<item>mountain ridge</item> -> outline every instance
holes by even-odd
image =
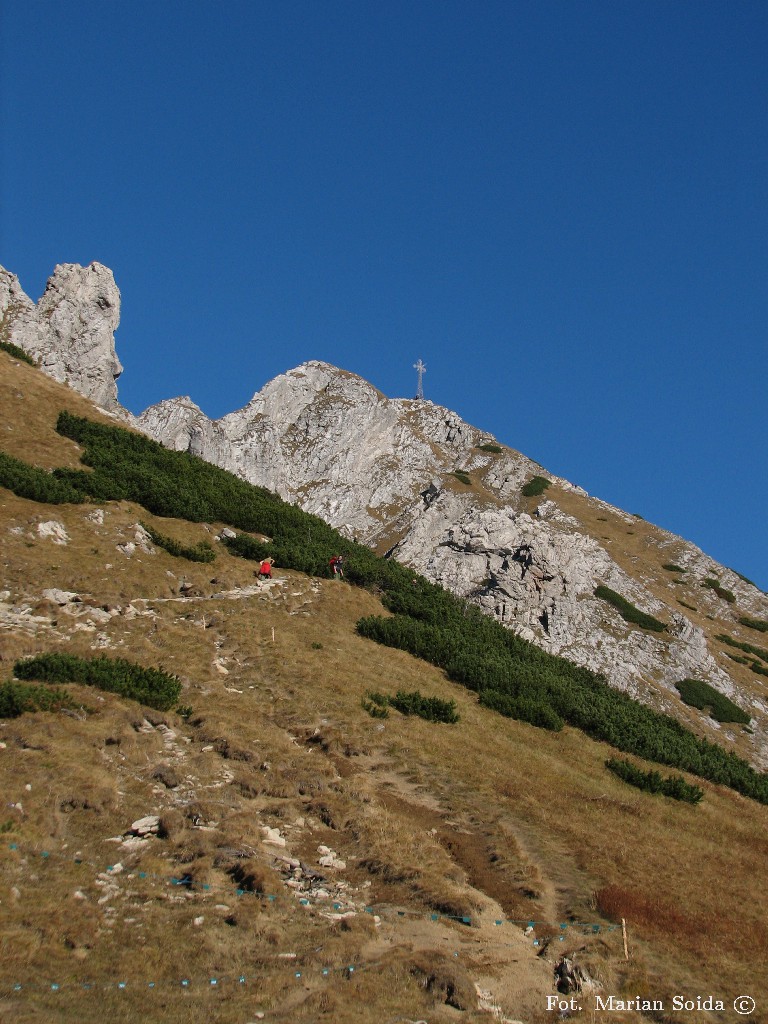
[[[705,799],[696,807],[629,787],[605,768],[615,749],[569,726],[556,733],[500,716],[433,665],[360,636],[360,618],[385,612],[377,593],[327,578],[278,566],[273,582],[257,582],[250,564],[216,540],[223,524],[159,517],[131,498],[50,505],[3,490],[1,623],[5,672],[20,658],[54,650],[86,658],[119,656],[179,675],[182,706],[163,714],[121,697],[69,683],[70,707],[0,721],[0,776],[9,803],[2,824],[7,950],[0,973],[0,1011],[22,1021],[147,1018],[178,1024],[192,1012],[214,1021],[250,1020],[258,1009],[267,1020],[372,1024],[404,1018],[542,1023],[562,953],[607,994],[638,993],[671,1004],[672,994],[712,992],[727,1002],[751,988],[766,948],[764,901],[756,884],[765,852],[765,807],[716,782],[700,780]],[[56,431],[60,411],[105,425],[118,422],[84,397],[1,352],[0,401],[6,411],[2,450],[37,464],[82,470],[84,449]],[[455,701],[460,723],[437,725],[392,711],[387,721],[364,711],[367,694],[401,689]],[[212,541],[216,565],[187,561],[154,544],[149,528],[190,549]],[[121,431],[128,451],[158,448]],[[468,607],[466,618],[488,632],[502,632]],[[729,1015],[702,1009],[696,1019],[726,1024]],[[629,959],[622,950],[621,917],[629,928]],[[578,493],[559,491],[558,503],[584,501]],[[644,1017],[631,1010],[621,1016],[640,1024]],[[702,716],[686,711],[699,733]]]
[[[690,723],[692,713],[681,704],[675,684],[685,678],[700,678],[750,710],[751,732],[726,729],[702,715],[693,718],[704,734],[735,745],[758,765],[768,767],[768,707],[763,686],[716,636],[728,635],[742,644],[750,639],[739,618],[768,619],[768,599],[757,588],[686,541],[601,501],[464,421],[455,412],[424,400],[388,398],[363,378],[319,360],[311,360],[272,379],[242,408],[211,421],[189,397],[164,400],[135,417],[120,409],[115,390],[103,396],[102,407],[174,450],[187,450],[320,516],[342,532],[394,557],[470,601],[525,638],[605,676],[615,686]],[[69,306],[86,310],[69,318],[74,325],[99,323],[100,348],[72,343],[67,360],[53,358],[63,345],[61,333],[40,344],[41,318],[24,305],[22,317],[14,312],[13,300],[2,306],[4,334],[39,359],[41,350],[60,375],[63,362],[71,385],[85,394],[96,362],[111,373],[119,363],[108,328],[116,305],[111,292],[106,311],[98,290],[83,291],[80,281],[107,279],[106,269],[56,269],[57,295],[69,288]],[[665,630],[660,635],[635,627],[595,592],[600,585],[614,591],[646,614],[664,619]],[[525,495],[524,487],[538,477],[541,494]],[[10,297],[19,290],[5,286]]]

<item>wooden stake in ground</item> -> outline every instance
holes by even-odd
[[[627,941],[627,932],[626,921],[623,917],[621,920],[625,960],[629,960],[628,946]]]
[[[273,626],[271,631],[272,637],[272,641],[274,644],[275,640],[275,629]]]

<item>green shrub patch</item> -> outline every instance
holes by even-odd
[[[547,488],[551,486],[551,481],[541,476],[536,475],[523,486],[521,490],[521,494],[526,497],[532,497],[541,495]]]
[[[389,706],[389,696],[376,691],[367,691],[361,702],[362,707],[374,718],[384,719],[389,717],[388,704]]]
[[[425,697],[418,691],[407,692],[400,690],[393,696],[371,691],[367,692],[361,703],[363,707],[372,717],[381,718],[389,717],[388,707],[393,707],[404,715],[415,715],[428,721],[455,724],[460,720],[456,708],[456,701],[446,701],[436,697]]]
[[[731,660],[739,664],[746,665],[751,664],[750,659],[744,656],[733,654],[729,652],[725,652],[726,656]]]
[[[565,724],[562,718],[549,704],[522,696],[514,696],[494,690],[485,690],[480,692],[479,703],[483,706],[496,711],[504,716],[528,723],[534,726],[552,731],[560,731]]]
[[[0,451],[0,485],[10,490],[18,496],[33,501],[49,504],[81,503],[87,499],[84,493],[50,473],[40,468],[32,466],[5,453]]]
[[[471,480],[467,473],[463,471],[458,470],[454,471],[452,475],[457,479],[463,484],[468,486],[471,485]]]
[[[103,656],[92,659],[84,659],[71,654],[51,653],[15,662],[14,672],[18,679],[33,680],[48,683],[76,683],[87,685],[131,699],[161,711],[170,710],[177,702],[181,689],[181,684],[178,678],[158,669],[148,669],[123,659],[109,659]]]
[[[425,697],[418,691],[409,692],[398,690],[394,696],[388,696],[377,693],[373,693],[369,695],[370,702],[379,707],[391,706],[406,716],[415,715],[428,721],[454,724],[459,721],[459,716],[456,710],[456,703],[452,700],[448,701],[435,697]]]
[[[666,627],[664,623],[650,615],[645,613],[638,609],[622,596],[604,585],[600,585],[594,591],[595,596],[607,602],[617,609],[625,621],[638,625],[646,629],[658,632],[666,631]]]
[[[66,691],[56,688],[36,686],[9,681],[0,686],[0,719],[15,718],[26,712],[45,711],[57,711],[63,708],[72,709],[79,706]]]
[[[490,443],[486,443],[475,446],[477,449],[486,452],[494,454],[498,454],[502,452],[502,447],[496,444]]]
[[[699,787],[688,784],[682,776],[669,776],[665,778],[657,771],[644,772],[630,762],[622,759],[610,758],[605,763],[607,768],[624,781],[644,791],[654,794],[661,794],[675,799],[693,804],[697,804],[703,798],[703,791]]]
[[[212,547],[207,541],[203,541],[193,546],[184,546],[179,542],[155,530],[142,521],[141,525],[149,535],[154,544],[176,557],[180,557],[194,562],[207,563],[213,562],[216,556]]]
[[[10,342],[0,342],[0,350],[4,351],[15,358],[25,362],[34,367],[38,367],[36,361],[23,349]]]
[[[736,599],[735,595],[730,591],[720,586],[719,580],[713,579],[706,579],[702,582],[702,586],[713,590],[717,595],[719,597],[729,603],[734,603]]]
[[[751,716],[721,693],[705,682],[693,679],[685,679],[675,685],[684,703],[703,711],[708,711],[711,717],[720,723],[749,723]]]
[[[673,563],[666,563],[661,567],[671,572],[681,573],[685,573],[686,571],[684,568],[680,567]]]
[[[757,631],[764,632],[768,632],[768,621],[757,619],[753,619],[742,615],[738,620],[739,623]]]
[[[743,642],[739,641],[732,637],[726,634],[716,634],[715,639],[729,646],[739,649],[755,656],[768,663],[768,650]]]
[[[459,716],[456,710],[456,702],[452,700],[447,701],[437,697],[423,697],[419,691],[408,692],[400,690],[394,696],[389,698],[389,704],[404,715],[415,715],[428,721],[454,724],[459,721]]]

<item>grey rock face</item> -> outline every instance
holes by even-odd
[[[67,384],[107,410],[118,411],[116,381],[123,369],[115,352],[114,333],[118,326],[120,314],[120,295],[111,271],[100,263],[92,263],[87,267],[71,264],[57,265],[38,304],[34,304],[23,291],[16,276],[0,267],[0,337],[22,348],[38,361],[42,370],[54,379]]]
[[[437,475],[463,469],[470,473],[492,460],[474,447],[489,436],[463,422],[454,412],[428,402],[386,398],[365,380],[321,362],[309,362],[270,381],[243,409],[211,422],[189,398],[176,398],[151,407],[138,418],[142,429],[175,450],[191,451],[253,483],[269,488],[348,533],[368,542],[398,535],[399,527],[429,501],[429,488]],[[500,484],[513,487],[541,468],[517,454],[498,467]]]

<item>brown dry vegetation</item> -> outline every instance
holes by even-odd
[[[218,549],[213,565],[191,564],[161,551],[124,556],[115,546],[132,538],[139,517],[188,545],[213,536],[217,526],[157,520],[131,504],[106,505],[103,525],[87,519],[89,506],[39,506],[0,490],[0,590],[11,591],[0,627],[0,681],[9,678],[14,659],[46,650],[116,654],[178,673],[191,715],[161,714],[109,695],[73,686],[84,714],[35,714],[0,723],[0,914],[0,1021],[253,1021],[388,1024],[400,1019],[475,1023],[493,1019],[472,1000],[476,984],[489,991],[508,1017],[531,1024],[558,1019],[544,1010],[556,957],[567,951],[613,995],[716,994],[727,1000],[751,991],[768,955],[765,896],[759,883],[768,855],[768,809],[706,782],[704,801],[696,808],[629,789],[603,767],[610,749],[569,728],[555,735],[493,715],[436,669],[399,651],[376,646],[355,634],[356,619],[382,609],[375,596],[337,581],[312,579],[278,568],[276,585],[253,590],[253,566]],[[391,692],[401,688],[455,700],[462,720],[452,727],[392,714],[382,721],[368,717],[359,703],[367,690]],[[38,450],[58,443],[51,424],[68,391],[44,380],[45,412],[25,375],[24,421],[34,425]],[[301,905],[280,855],[292,856],[327,879],[328,893]],[[161,834],[135,846],[120,845],[133,821],[149,813],[161,816]],[[39,598],[49,586],[78,592],[81,604],[63,609]],[[38,537],[35,525],[52,518],[66,525],[68,545]],[[319,867],[318,845],[331,847],[347,864],[343,871]],[[585,1021],[640,1021],[639,1014],[595,1014],[585,999]],[[34,461],[17,443],[22,422],[4,412],[17,453]],[[608,927],[628,920],[631,960],[625,963],[620,931]],[[285,848],[263,843],[265,826],[280,829]],[[355,917],[324,916],[355,907]]]

